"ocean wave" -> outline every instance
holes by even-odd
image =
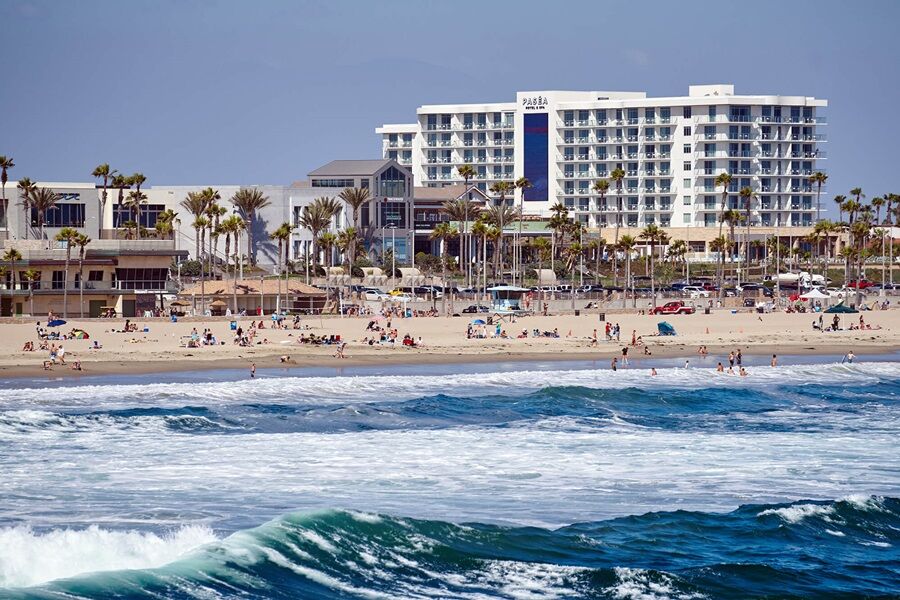
[[[0,588],[28,587],[85,573],[131,569],[152,569],[171,563],[186,554],[218,539],[208,527],[188,525],[163,534],[133,531],[113,531],[93,526],[83,529],[62,529],[40,533],[23,526],[0,529]]]
[[[243,403],[251,396],[257,402],[288,397],[295,403],[344,403],[351,399],[367,403],[415,399],[424,396],[423,391],[439,389],[442,393],[458,397],[475,397],[487,395],[515,396],[549,387],[581,387],[593,389],[619,389],[634,387],[646,390],[723,388],[763,389],[776,384],[804,385],[836,385],[843,384],[868,385],[900,379],[900,363],[885,362],[852,365],[828,364],[786,366],[777,368],[755,367],[746,379],[716,373],[713,368],[676,369],[672,368],[658,369],[658,376],[650,377],[647,369],[541,371],[532,370],[428,376],[408,375],[316,377],[278,377],[230,382],[166,383],[143,385],[104,385],[70,386],[42,390],[40,395],[27,388],[3,390],[0,406],[39,408],[43,406],[81,406],[104,407],[109,403],[118,404],[122,398],[128,398],[137,406],[167,407],[193,403],[214,401],[217,405]]]
[[[43,584],[36,587],[4,590],[17,599],[67,593],[88,598],[111,596],[185,598],[237,597],[254,598],[557,598],[682,599],[826,595],[833,590],[852,595],[883,595],[895,592],[900,576],[900,500],[889,498],[861,498],[822,504],[843,522],[812,527],[809,521],[781,518],[814,503],[742,507],[730,513],[666,512],[572,525],[556,530],[442,522],[335,510],[285,516],[218,541],[204,528],[184,528],[167,537],[132,532],[116,533],[93,528],[79,532],[52,532],[40,535],[18,528],[12,531],[10,549],[0,556],[0,568],[15,560],[18,575],[3,580],[6,586]],[[73,563],[70,568],[48,567],[35,559],[49,557],[51,565],[64,565],[71,554],[93,556],[90,564]],[[46,583],[53,575],[70,578]],[[84,575],[72,577],[79,567]]]

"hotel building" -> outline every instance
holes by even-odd
[[[414,123],[380,126],[375,131],[382,136],[383,156],[410,167],[417,186],[436,187],[464,183],[456,169],[470,163],[477,173],[471,182],[488,194],[492,183],[526,177],[534,187],[515,191],[515,201],[527,215],[549,216],[551,206],[560,202],[588,228],[601,227],[606,238],[610,227],[641,229],[650,223],[673,229],[696,227],[698,241],[706,239],[717,224],[722,190],[714,185],[717,174],[731,173],[728,207],[745,210],[737,191],[747,186],[754,190],[750,221],[760,235],[784,228],[809,228],[817,218],[816,187],[808,181],[811,174],[825,169],[823,100],[805,96],[737,95],[732,85],[690,85],[688,96],[651,98],[642,92],[577,92],[565,91],[517,92],[515,102],[419,106]],[[617,167],[625,172],[620,194],[614,181],[604,199],[592,189],[597,179],[607,179]]]

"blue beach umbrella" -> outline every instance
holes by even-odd
[[[476,319],[472,321],[472,324],[477,325],[485,325],[486,323],[484,320],[480,319]]]
[[[66,324],[66,320],[56,319],[55,320],[49,321],[47,324],[48,327],[56,327],[61,326]]]

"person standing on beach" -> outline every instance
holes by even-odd
[[[729,365],[733,368],[735,361],[735,355],[733,351],[729,353],[728,357]]]
[[[742,364],[742,357],[741,350],[737,349],[735,357],[736,363],[739,368]]]
[[[628,348],[627,346],[622,348],[622,363],[625,367],[628,363],[628,357],[627,359],[628,352]]]
[[[636,330],[633,330],[632,335],[631,345],[634,346],[638,345],[637,344],[637,339]]]
[[[618,358],[614,357],[613,358],[611,361],[611,369],[614,371],[618,370],[617,369],[617,359]]]
[[[250,376],[251,378],[255,378],[256,371],[256,367],[255,363],[251,363],[250,372]]]

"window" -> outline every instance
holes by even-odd
[[[716,117],[716,106],[709,106],[708,109],[708,114],[709,118],[714,120]]]
[[[165,205],[144,205],[141,207],[140,220],[140,226],[147,228],[155,228],[160,213],[164,212],[166,209]],[[118,228],[123,227],[126,222],[135,221],[135,215],[132,208],[122,205],[117,204],[113,206],[113,227]]]
[[[164,290],[168,274],[168,268],[116,268],[116,285],[117,289],[140,290]]]
[[[354,179],[312,179],[311,186],[316,187],[346,188],[354,186]]]
[[[687,195],[683,196],[683,204],[687,206],[690,205],[691,205],[691,197],[690,195]]]
[[[692,117],[692,107],[688,106],[684,106],[686,107],[683,107],[683,114],[684,118],[688,118]]]
[[[683,181],[683,187],[686,189],[691,187],[691,179],[689,178],[685,178]]]
[[[54,207],[44,213],[44,223],[46,227],[84,227],[85,215],[85,204],[81,203],[59,203]],[[33,226],[38,226],[38,214],[37,209],[31,208],[31,221]]]
[[[51,285],[54,290],[60,289],[64,289],[64,281],[65,271],[52,271],[52,281]]]
[[[690,126],[687,126],[683,127],[683,135],[686,136],[690,136],[691,134],[691,128]]]
[[[686,171],[690,171],[692,168],[692,163],[689,161],[685,161],[683,164],[683,170]]]
[[[398,169],[394,167],[390,167],[378,176],[376,192],[377,196],[398,197],[405,197],[407,194],[407,179],[403,173]]]
[[[687,212],[686,212],[684,213],[683,214],[683,223],[688,224],[692,223],[691,222],[691,213]]]
[[[683,147],[683,153],[688,154],[692,153],[691,152],[691,145],[689,144],[684,144]]]

